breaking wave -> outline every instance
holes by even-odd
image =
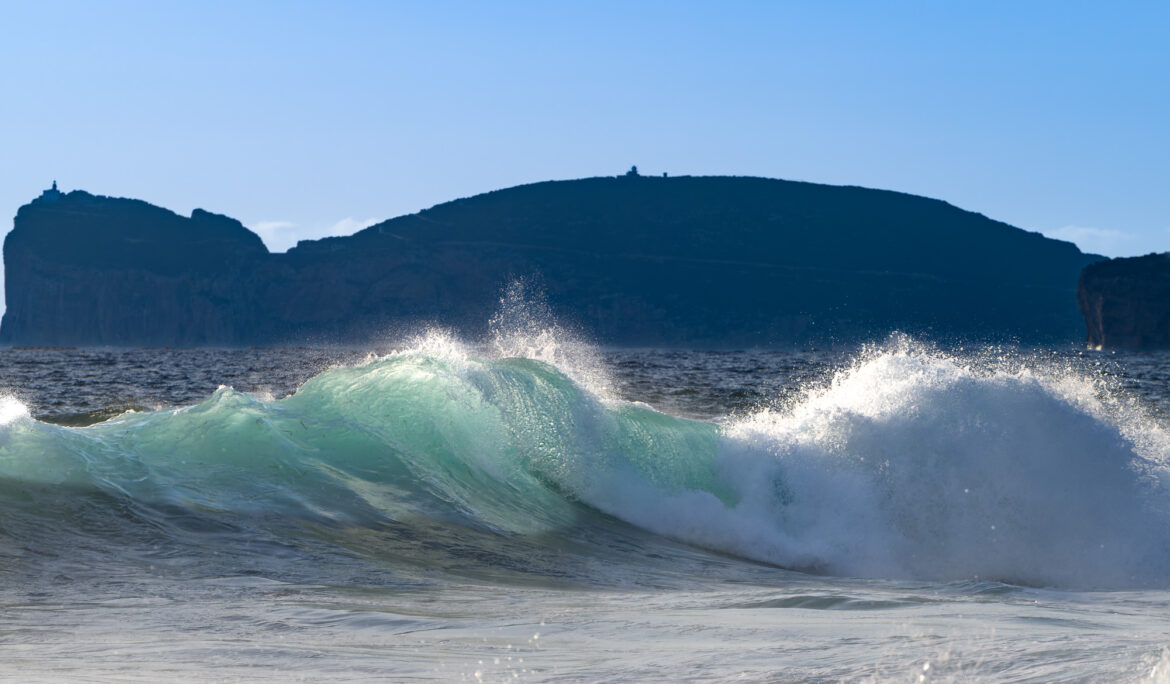
[[[791,569],[848,576],[992,581],[1076,588],[1165,586],[1170,575],[1170,485],[1167,435],[1121,396],[1090,375],[1015,362],[976,362],[898,340],[860,354],[853,363],[787,405],[713,423],[672,417],[641,404],[616,399],[597,364],[571,363],[553,339],[513,336],[489,353],[474,353],[450,337],[432,333],[411,348],[356,366],[327,370],[284,399],[257,398],[224,387],[194,407],[123,415],[82,429],[37,422],[12,398],[0,405],[0,530],[8,548],[31,553],[49,532],[117,544],[129,538],[165,539],[173,556],[262,532],[278,547],[329,549],[376,560],[391,569],[432,564],[444,572],[482,577],[505,565],[523,574],[572,575],[564,552],[623,564],[625,576],[637,575],[676,548],[708,549]]]

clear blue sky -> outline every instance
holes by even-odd
[[[140,198],[185,214],[198,207],[232,216],[259,230],[272,248],[285,249],[297,239],[342,232],[454,198],[531,181],[618,174],[633,164],[648,173],[751,175],[886,188],[935,197],[1022,227],[1073,240],[1084,249],[1115,256],[1170,250],[1170,2],[598,2],[101,2],[0,0],[0,209],[8,217],[56,178],[64,189]]]

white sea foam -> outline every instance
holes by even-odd
[[[719,484],[704,490],[667,490],[640,477],[620,472],[582,495],[596,506],[636,524],[690,542],[788,566],[815,568],[836,574],[939,579],[979,578],[1031,584],[1079,587],[1165,585],[1170,567],[1170,533],[1165,455],[1166,434],[1127,403],[1109,395],[1095,379],[1015,363],[972,363],[903,342],[885,350],[870,351],[824,386],[782,411],[763,411],[728,425],[715,468]],[[714,495],[722,487],[732,495]]]
[[[1156,658],[1151,658],[1152,663],[1148,670],[1140,680],[1144,684],[1166,684],[1170,683],[1170,648],[1164,648]]]

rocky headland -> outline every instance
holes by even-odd
[[[942,341],[1071,344],[1084,337],[1075,297],[1078,273],[1101,257],[1083,254],[1071,243],[1050,239],[932,199],[886,191],[746,177],[646,177],[631,175],[524,185],[457,200],[377,224],[351,236],[301,242],[286,253],[270,254],[258,237],[234,219],[196,209],[188,218],[138,200],[49,191],[19,210],[4,246],[7,307],[0,330],[0,342],[15,345],[212,346],[366,343],[434,322],[471,337],[483,333],[505,286],[516,279],[535,281],[558,319],[601,344],[709,347],[824,347],[881,338],[895,330]]]
[[[1170,349],[1170,252],[1136,257],[1104,260],[1087,266],[1080,276],[1077,296],[1087,331],[1087,345],[1096,348],[1129,349]]]

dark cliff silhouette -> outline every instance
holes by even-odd
[[[303,241],[285,254],[269,254],[257,236],[232,219],[197,210],[189,219],[136,200],[96,197],[80,191],[45,195],[20,209],[4,247],[8,306],[0,331],[3,343],[37,345],[239,345],[370,341],[419,323],[436,322],[469,335],[482,333],[506,283],[535,276],[555,313],[603,344],[701,346],[825,346],[879,338],[894,330],[942,340],[1072,343],[1083,336],[1074,296],[1077,274],[1098,257],[1083,254],[1071,243],[1054,240],[930,199],[894,192],[745,177],[652,177],[630,176],[536,183],[462,199],[381,223],[348,237]]]
[[[1136,257],[1112,259],[1092,264],[1084,269],[1078,281],[1078,302],[1086,324],[1088,346],[1099,348],[1130,349],[1170,349],[1170,252]]]

